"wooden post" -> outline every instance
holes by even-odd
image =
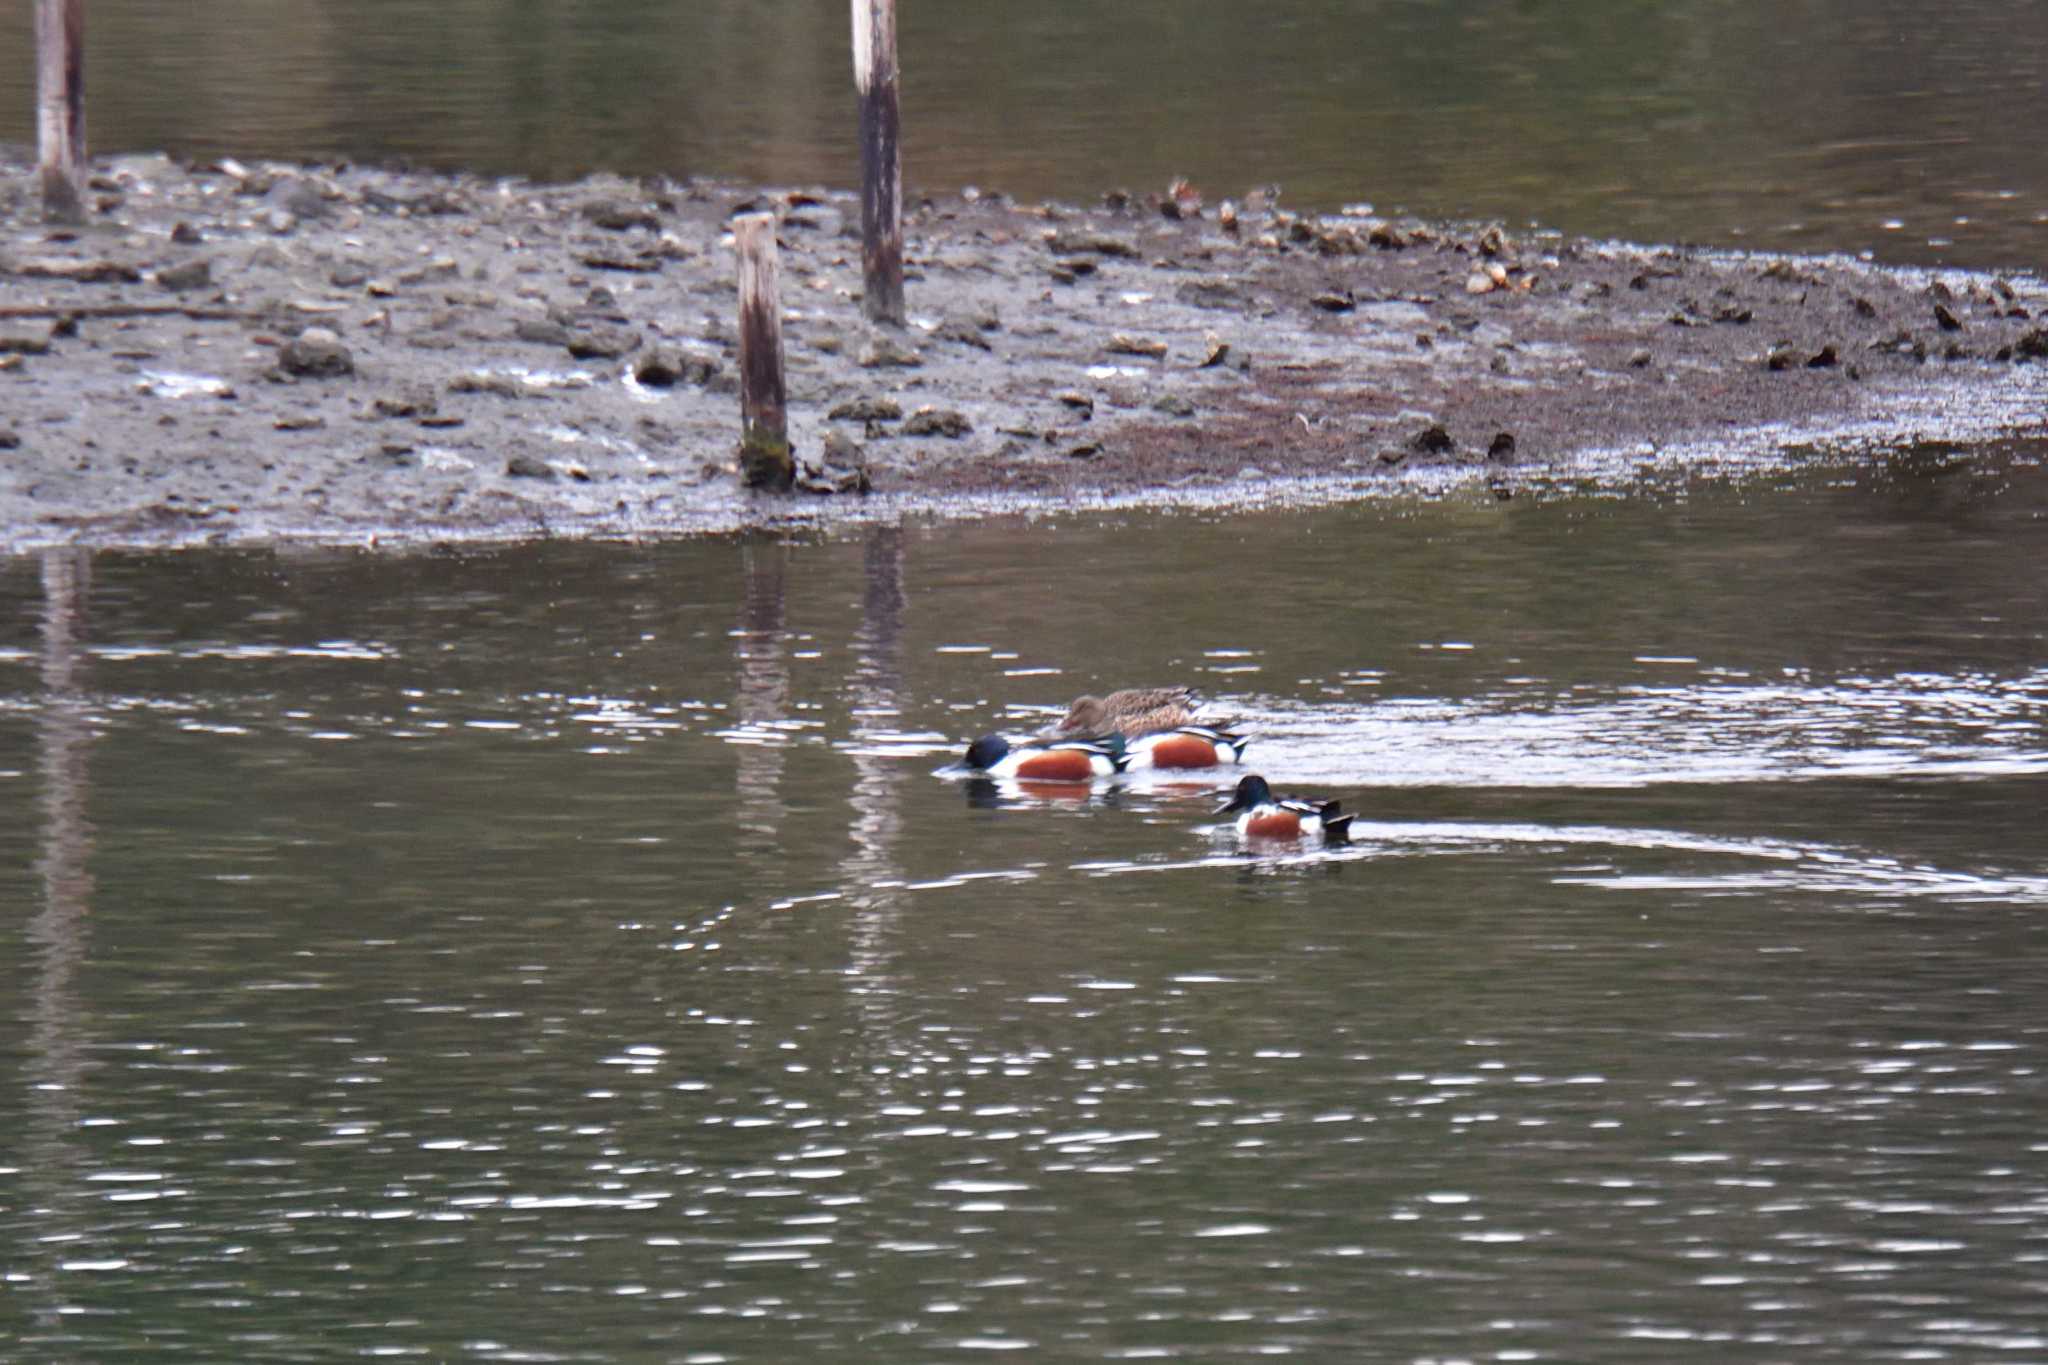
[[[746,486],[782,491],[792,488],[795,467],[786,429],[786,397],[775,215],[763,212],[736,218],[733,223],[739,263],[739,328],[742,425],[740,472]]]
[[[83,53],[85,0],[37,0],[36,31],[38,62],[38,131],[40,171],[45,219],[76,224],[84,219],[86,164]]]
[[[852,0],[854,70],[860,102],[860,135],[862,162],[862,217],[864,279],[863,312],[869,322],[901,326],[905,324],[900,147],[899,67],[897,53],[896,0]]]

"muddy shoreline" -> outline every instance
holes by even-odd
[[[1642,470],[1766,456],[1792,446],[1892,439],[1971,440],[2048,431],[2048,287],[2032,276],[1891,270],[1840,258],[1755,257],[1609,244],[1347,213],[1298,216],[1257,191],[1227,204],[1146,196],[1079,209],[963,193],[921,201],[907,216],[909,329],[877,333],[859,319],[858,201],[826,191],[597,178],[563,186],[328,165],[180,165],[160,156],[106,159],[95,169],[93,222],[72,233],[36,221],[27,168],[0,155],[0,543],[126,545],[506,539],[538,535],[654,535],[846,518],[1173,501],[1228,504],[1472,487],[1498,498],[1560,480],[1622,482]],[[779,214],[793,440],[816,488],[873,490],[765,496],[738,489],[732,215],[762,209]]]

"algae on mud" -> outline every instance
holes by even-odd
[[[1258,197],[1198,216],[1173,199],[1088,210],[971,194],[922,201],[908,217],[910,328],[875,330],[861,320],[857,201],[840,193],[600,177],[564,186],[330,166],[182,166],[160,156],[102,161],[94,222],[74,234],[35,222],[24,167],[0,179],[0,426],[13,444],[0,471],[0,524],[9,545],[660,533],[839,515],[857,499],[774,498],[742,490],[732,464],[738,429],[732,216],[774,212],[783,253],[791,435],[799,459],[833,463],[810,487],[874,488],[868,510],[944,507],[998,493],[1034,500],[1254,493],[1299,477],[1358,492],[1483,478],[1501,494],[1619,452],[1623,468],[1861,433],[1956,439],[2041,430],[2048,291],[2037,278],[1892,270],[1840,258],[1762,258],[1363,217],[1296,215]]]

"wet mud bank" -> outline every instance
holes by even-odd
[[[1330,497],[1479,484],[1498,496],[1559,479],[1624,480],[1641,468],[1862,438],[1971,439],[2042,432],[2048,415],[2048,288],[2031,276],[1896,271],[1838,258],[1768,258],[1634,247],[1349,213],[1302,215],[1257,192],[1233,202],[1114,195],[1096,207],[1022,205],[972,192],[918,202],[907,217],[909,328],[876,330],[861,322],[858,200],[838,193],[598,179],[560,186],[331,166],[183,166],[159,156],[101,162],[90,226],[63,232],[37,222],[24,165],[0,165],[0,542],[8,546],[659,534],[871,515],[1103,501],[1256,500],[1297,485]],[[738,428],[733,215],[778,214],[792,434],[810,491],[781,498],[739,490],[732,463]]]

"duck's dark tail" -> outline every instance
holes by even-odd
[[[1354,816],[1342,813],[1339,802],[1327,802],[1321,807],[1320,816],[1323,841],[1327,845],[1342,845],[1349,843],[1349,828]]]

